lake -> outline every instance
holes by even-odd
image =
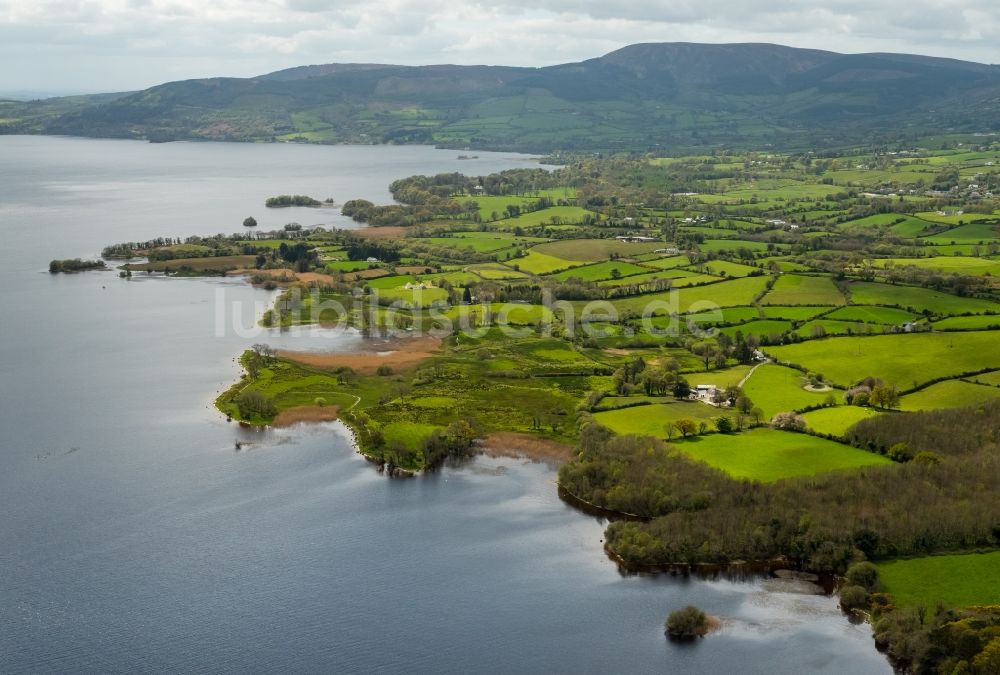
[[[525,155],[479,152],[478,159],[458,160],[455,152],[422,147],[339,147],[197,143],[149,144],[132,141],[0,136],[0,373],[0,673],[74,672],[480,672],[891,673],[865,625],[850,625],[831,598],[780,592],[771,583],[622,575],[601,549],[604,523],[559,501],[552,467],[523,460],[483,457],[412,480],[388,480],[353,451],[347,431],[337,423],[254,433],[227,422],[212,407],[212,398],[239,377],[234,357],[251,342],[287,343],[289,336],[216,330],[220,312],[236,310],[247,327],[274,294],[228,279],[119,278],[114,274],[48,275],[50,258],[94,257],[106,243],[240,230],[243,218],[252,214],[266,230],[294,219],[305,225],[346,223],[335,209],[264,210],[263,199],[281,193],[386,201],[388,182],[410,174],[458,171],[474,174],[534,165]],[[691,602],[724,619],[723,630],[694,645],[674,645],[663,638],[666,613]],[[300,339],[309,348],[350,345],[356,336],[330,332]]]

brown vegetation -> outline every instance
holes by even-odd
[[[400,338],[386,346],[385,351],[371,352],[330,353],[279,351],[277,355],[307,366],[327,369],[348,368],[360,374],[375,374],[380,367],[387,366],[397,370],[404,370],[415,367],[428,358],[434,356],[440,347],[441,339],[431,336],[422,336],[417,338]]]

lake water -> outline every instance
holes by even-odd
[[[49,259],[94,255],[108,242],[235,230],[248,214],[269,228],[294,219],[306,225],[343,223],[336,210],[264,210],[263,198],[280,193],[386,200],[389,181],[414,173],[457,171],[476,174],[532,164],[523,156],[481,152],[476,160],[458,161],[455,152],[419,147],[335,147],[141,142],[0,136],[0,672],[410,672],[889,673],[889,665],[874,649],[868,628],[847,623],[831,598],[776,592],[766,583],[621,575],[601,550],[604,523],[559,501],[551,467],[520,460],[483,458],[415,480],[387,480],[353,452],[346,431],[336,424],[254,433],[225,422],[211,407],[212,398],[238,376],[234,356],[257,338],[217,329],[218,313],[238,307],[247,327],[272,295],[229,279],[119,279],[112,273],[49,276]],[[667,643],[661,629],[666,613],[690,602],[724,618],[724,629],[696,645]],[[352,336],[323,334],[306,340],[313,349],[357,340]]]

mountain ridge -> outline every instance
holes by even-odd
[[[0,133],[51,133],[156,140],[298,141],[320,143],[369,142],[434,143],[442,146],[535,151],[570,150],[642,150],[660,147],[701,148],[723,145],[818,146],[896,138],[929,130],[991,131],[1000,126],[1000,66],[911,54],[848,54],[762,43],[703,44],[674,43],[637,43],[588,60],[541,67],[437,64],[420,66],[366,63],[313,64],[279,70],[249,78],[209,78],[169,82],[125,95],[0,103]]]

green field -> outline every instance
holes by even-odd
[[[625,435],[629,434],[646,435],[662,438],[667,437],[666,424],[684,418],[709,421],[721,415],[722,411],[706,404],[694,401],[670,401],[670,402],[624,408],[594,414],[594,418],[597,422],[618,434]]]
[[[821,434],[831,434],[837,436],[841,436],[853,425],[861,420],[882,414],[871,408],[845,405],[839,405],[835,407],[823,408],[805,413],[803,417],[810,429]]]
[[[744,386],[743,391],[754,403],[764,411],[765,418],[769,419],[779,412],[791,411],[822,404],[827,397],[826,393],[813,392],[803,389],[806,381],[802,373],[794,369],[774,364],[764,364],[757,368]]]
[[[846,386],[868,376],[878,377],[905,390],[931,380],[989,368],[1000,368],[1000,351],[997,347],[997,332],[981,332],[896,334],[859,337],[836,337],[790,345],[765,347],[765,351],[780,361],[797,364],[823,374],[839,385]]]
[[[562,258],[555,257],[551,255],[545,254],[533,248],[529,250],[525,256],[513,259],[505,263],[513,269],[526,271],[532,274],[541,275],[563,270],[572,267],[579,266],[581,262],[572,262]]]
[[[764,296],[763,305],[842,305],[846,302],[842,294],[829,276],[809,276],[789,274],[783,274],[778,278],[771,291]]]
[[[887,592],[891,593],[897,604],[904,606],[922,605],[932,612],[938,601],[943,601],[947,606],[962,607],[1000,605],[1000,551],[990,553],[957,555],[941,555],[879,563],[878,567],[880,578]]]
[[[925,288],[865,282],[855,282],[850,285],[852,305],[875,305],[898,306],[918,313],[927,312],[938,315],[945,315],[969,313],[1000,313],[1000,303],[982,299],[961,297]]]
[[[806,306],[786,307],[774,305],[765,305],[761,307],[764,316],[768,318],[802,321],[811,319],[816,316],[830,311],[834,307],[830,306],[822,306],[814,307]]]
[[[762,319],[720,329],[719,332],[733,337],[737,332],[741,332],[745,336],[751,335],[768,337],[773,336],[779,336],[793,328],[791,322],[771,319]]]
[[[617,272],[617,277],[627,277],[633,275],[639,275],[650,272],[647,268],[630,263],[619,261],[609,261],[578,267],[551,276],[555,279],[564,280],[571,278],[576,278],[586,281],[598,281],[615,278]]]
[[[625,258],[651,252],[665,245],[661,242],[652,242],[632,243],[624,242],[614,239],[568,239],[536,245],[531,251],[539,253],[569,261],[584,262],[593,262],[606,260],[614,255]]]
[[[735,478],[769,482],[799,476],[814,475],[831,471],[860,468],[866,466],[892,464],[884,457],[821,438],[799,433],[781,431],[768,428],[758,428],[739,434],[713,434],[677,441],[677,446],[688,455],[724,471]]]
[[[873,261],[877,267],[886,267],[890,264],[894,267],[903,267],[912,266],[924,269],[931,269],[946,273],[958,273],[970,275],[984,275],[997,276],[1000,272],[1000,261],[977,257],[954,256],[948,255],[942,255],[926,258],[901,258],[881,259]]]
[[[915,314],[895,308],[868,306],[850,306],[839,308],[825,315],[824,319],[860,322],[899,325],[904,324],[917,318]]]
[[[935,330],[973,330],[1000,329],[1000,315],[977,315],[975,316],[964,316],[947,318],[936,322],[932,325]]]
[[[1000,398],[1000,388],[983,384],[976,384],[960,380],[947,380],[929,386],[918,391],[902,397],[900,407],[903,411],[915,411],[954,408],[975,405],[993,399]]]

